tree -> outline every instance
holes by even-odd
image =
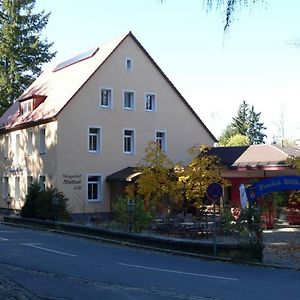
[[[148,145],[145,150],[145,156],[137,166],[137,170],[141,173],[139,177],[136,182],[137,187],[136,192],[144,201],[145,210],[153,213],[157,212],[159,207],[161,203],[164,198],[168,198],[172,192],[174,188],[175,180],[173,173],[174,164],[161,149],[158,143],[151,141]],[[128,191],[130,196],[132,196],[131,188],[129,187]]]
[[[198,146],[194,146],[187,151],[194,157],[186,167],[182,167],[177,170],[178,184],[182,192],[183,198],[182,200],[185,201],[193,202],[196,207],[201,206],[205,198],[208,185],[213,182],[217,182],[221,184],[227,184],[227,181],[221,177],[221,173],[222,167],[218,157],[208,154],[209,147],[205,145]]]
[[[215,7],[220,10],[224,10],[224,24],[225,22],[224,29],[225,33],[229,28],[231,24],[234,20],[234,16],[237,9],[237,8],[246,7],[251,7],[257,3],[259,2],[263,3],[267,1],[265,0],[203,0],[205,1],[207,10],[211,10]]]
[[[19,97],[26,87],[28,87],[41,72],[42,64],[48,62],[54,57],[56,53],[51,52],[50,49],[53,43],[48,43],[47,39],[41,39],[41,32],[48,23],[49,15],[43,11],[38,13],[33,13],[36,0],[0,0],[0,91],[0,115]]]
[[[260,122],[260,117],[261,113],[256,113],[253,106],[249,107],[245,100],[241,103],[237,115],[237,116],[232,118],[232,123],[230,123],[222,134],[219,139],[219,144],[222,146],[236,145],[240,145],[259,144],[264,143],[264,138],[267,136],[262,132],[267,128],[264,127],[264,123]],[[234,143],[238,142],[238,144]]]
[[[261,112],[257,113],[254,110],[254,106],[252,106],[249,112],[248,128],[248,132],[247,135],[249,139],[251,144],[261,144],[266,136],[267,135],[262,132],[267,128],[265,126],[264,128],[264,123],[260,122],[260,118]]]
[[[250,140],[247,136],[239,134],[236,134],[230,137],[230,138],[226,140],[226,143],[222,146],[239,146],[248,145],[250,144]]]

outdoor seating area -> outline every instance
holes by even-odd
[[[204,238],[208,238],[212,237],[213,232],[214,228],[214,218],[213,213],[207,211],[203,211],[200,216],[195,216],[190,213],[177,213],[176,215],[172,216],[160,214],[157,214],[153,222],[150,226],[149,230],[163,235],[183,237]],[[219,224],[220,216],[217,212],[215,216],[216,220],[216,229],[220,228]]]

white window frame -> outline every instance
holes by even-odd
[[[88,173],[90,174],[86,174],[86,198],[88,202],[102,202],[103,200],[103,174],[99,173]],[[89,184],[97,184],[98,186],[98,194],[96,199],[89,198]],[[97,177],[100,179],[96,182],[97,181],[89,181],[90,176],[91,177]]]
[[[135,154],[135,150],[136,136],[135,129],[131,128],[123,128],[123,153],[126,154],[132,155]],[[127,151],[125,150],[126,142],[125,140],[130,137],[131,139],[130,143],[131,151]],[[130,131],[133,133],[130,136],[125,134],[125,131]]]
[[[40,174],[38,178],[38,182],[40,185],[42,189],[42,190],[46,190],[47,186],[47,178],[46,174]],[[41,181],[41,178],[44,177],[44,181]]]
[[[18,165],[20,158],[20,135],[18,132],[15,137],[15,160]]]
[[[33,183],[33,176],[31,175],[27,175],[27,195],[29,193],[29,189]]]
[[[7,134],[4,139],[4,157],[6,160],[9,156],[9,137]]]
[[[112,109],[113,107],[113,90],[112,88],[104,87],[100,87],[100,107],[103,108],[108,109]],[[110,99],[108,99],[108,104],[106,105],[102,104],[102,91],[110,91]]]
[[[132,71],[133,69],[133,59],[129,57],[126,57],[125,62],[125,67],[126,71]]]
[[[30,100],[23,101],[21,104],[22,114],[26,114],[32,111],[33,111],[33,99],[28,99]]]
[[[155,141],[161,145],[161,150],[165,153],[167,153],[167,131],[163,130],[156,130],[155,133]],[[163,135],[163,137],[157,137],[158,133],[162,133]],[[161,143],[159,143],[159,140],[161,140]]]
[[[33,131],[31,128],[29,131],[28,129],[27,144],[27,155],[32,155],[33,151]]]
[[[45,154],[46,152],[46,129],[47,128],[43,127],[39,129],[39,153],[41,154]],[[42,133],[43,131],[43,135]]]
[[[4,201],[7,198],[10,193],[9,178],[9,176],[3,176],[3,189],[2,193]]]
[[[145,93],[145,110],[148,112],[155,112],[157,107],[157,97],[155,93],[154,93],[149,92]],[[150,110],[148,107],[148,96],[154,97],[152,104],[152,108]]]
[[[99,126],[88,126],[88,153],[95,154],[100,154],[102,151],[102,128]],[[90,147],[90,137],[92,136],[96,136],[97,138],[97,149],[95,150],[91,150]],[[90,129],[97,129],[98,133],[96,134],[92,134],[90,133]]]
[[[135,91],[131,90],[124,90],[123,93],[123,109],[126,110],[135,110]],[[125,106],[125,95],[127,94],[131,94],[132,96],[132,106],[130,107]]]
[[[17,176],[15,178],[15,193],[14,198],[16,201],[20,200],[20,178],[21,177]]]

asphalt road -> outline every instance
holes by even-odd
[[[193,258],[176,256],[158,252],[142,250],[77,238],[65,235],[0,225],[0,273],[30,292],[33,299],[141,299],[191,299],[195,300],[232,299],[264,299],[300,299],[300,272],[281,269],[277,269],[202,260]]]

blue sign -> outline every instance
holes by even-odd
[[[222,186],[218,183],[215,182],[210,184],[209,185],[207,188],[207,194],[210,199],[216,200],[220,199],[223,193],[223,191]]]
[[[274,177],[265,179],[255,183],[250,187],[247,190],[247,194],[250,199],[255,199],[261,196],[272,192],[288,190],[300,190],[300,176],[282,176],[278,177]]]

